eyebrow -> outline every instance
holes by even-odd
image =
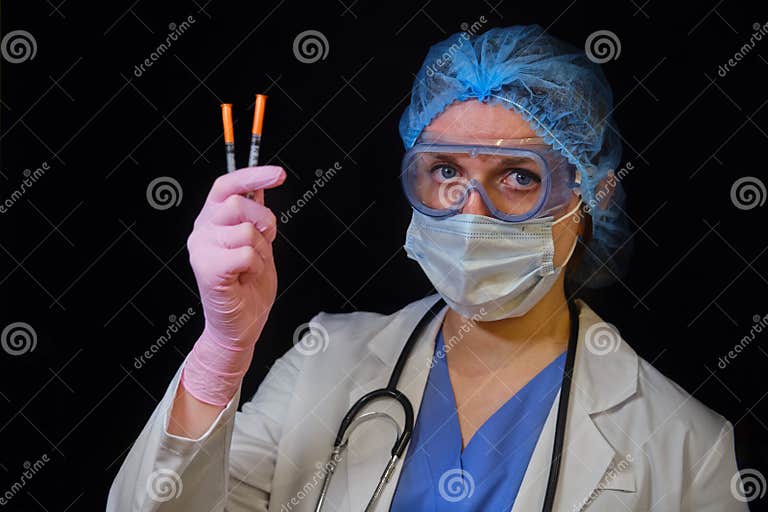
[[[500,161],[502,165],[512,165],[521,163],[526,162],[530,162],[534,159],[527,157],[514,157],[509,156],[503,157]],[[430,156],[435,160],[442,160],[447,161],[454,164],[459,165],[459,163],[455,157],[451,154],[437,153],[426,153]]]

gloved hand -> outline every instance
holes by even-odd
[[[276,166],[261,166],[241,169],[217,178],[189,236],[187,244],[204,311],[205,326],[182,371],[181,383],[188,392],[200,401],[218,406],[225,406],[236,392],[242,378],[250,364],[255,343],[261,333],[276,296],[277,278],[271,245],[276,235],[276,217],[264,204],[264,189],[279,186],[286,178],[285,170]],[[254,191],[253,200],[245,197],[249,191]]]

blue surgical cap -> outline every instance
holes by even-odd
[[[569,276],[576,285],[595,288],[611,284],[625,273],[632,243],[623,207],[625,198],[621,183],[623,172],[616,173],[622,150],[617,130],[612,121],[613,94],[600,66],[588,59],[583,51],[548,34],[538,25],[493,28],[478,36],[459,32],[432,46],[415,78],[410,103],[401,117],[399,130],[406,149],[411,148],[423,130],[452,103],[474,99],[490,104],[500,104],[520,114],[538,135],[567,158],[580,171],[582,199],[592,217],[592,234],[579,265]]]

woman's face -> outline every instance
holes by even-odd
[[[470,100],[453,104],[431,122],[426,129],[449,138],[509,139],[518,138],[539,137],[527,122],[517,113],[501,105],[491,105],[474,100]],[[582,228],[583,221],[576,222],[577,216],[573,216],[553,226],[553,237],[555,249],[554,262],[556,266],[562,265]],[[478,194],[473,192],[466,201],[461,211],[465,213],[492,216]],[[565,212],[573,209],[578,203],[578,197],[574,194]],[[478,175],[483,174],[483,169],[480,167],[472,171]]]

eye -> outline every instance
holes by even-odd
[[[452,180],[458,178],[458,171],[454,168],[447,165],[441,164],[433,167],[430,171],[432,175],[437,181],[442,182]]]
[[[523,190],[530,190],[538,186],[541,182],[539,175],[534,172],[524,169],[513,169],[507,175],[505,181],[506,184],[516,189]]]

